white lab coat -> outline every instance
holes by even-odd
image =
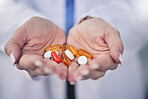
[[[81,81],[77,82],[76,87],[76,95],[77,99],[144,99],[145,93],[145,88],[141,71],[140,62],[137,52],[147,43],[148,34],[144,34],[143,29],[141,31],[141,22],[138,18],[138,12],[136,12],[135,7],[136,4],[131,0],[87,0],[75,0],[75,22],[84,16],[89,15],[103,18],[104,19],[113,26],[120,31],[122,40],[125,47],[123,58],[123,65],[118,67],[116,70],[107,72],[107,73],[103,78],[96,80],[91,80]],[[66,89],[65,82],[61,81],[55,76],[44,77],[38,80],[33,80],[28,78],[24,75],[24,71],[17,70],[16,68],[12,66],[10,62],[8,57],[4,53],[3,47],[7,41],[11,36],[16,29],[32,16],[40,16],[51,20],[65,30],[65,15],[66,10],[65,9],[66,1],[64,0],[4,0],[0,0],[0,49],[1,47],[0,54],[0,99],[66,99]]]

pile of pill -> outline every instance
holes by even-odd
[[[84,65],[87,64],[87,59],[92,59],[93,57],[93,55],[87,51],[83,49],[81,49],[77,50],[73,45],[69,45],[66,43],[65,42],[62,46],[59,44],[52,45],[48,47],[45,49],[44,58],[50,58],[50,59],[52,58],[55,62],[60,63],[61,61],[66,65],[68,66],[72,63],[70,62],[76,58],[78,58],[78,62],[80,65]],[[61,56],[59,56],[58,51],[62,51],[62,52]]]

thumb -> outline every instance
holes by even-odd
[[[114,28],[110,26],[109,25],[106,29],[105,34],[105,40],[108,45],[110,50],[110,54],[113,59],[116,63],[120,63],[121,65],[122,62],[121,55],[123,52],[124,48],[120,37],[120,33]]]
[[[27,38],[25,28],[21,27],[22,28],[18,28],[7,43],[6,44],[4,48],[4,49],[6,53],[10,58],[12,62],[12,64],[16,64],[18,61],[21,55],[21,50],[24,45],[26,42],[25,43],[26,39],[26,36]]]

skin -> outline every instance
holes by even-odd
[[[17,68],[22,70],[26,70],[32,78],[33,77],[40,75],[48,76],[47,75],[55,74],[59,76],[59,78],[63,80],[67,78],[67,67],[62,63],[58,64],[54,61],[50,59],[44,58],[43,57],[45,50],[45,48],[51,45],[57,44],[61,44],[62,45],[65,41],[66,43],[66,37],[64,31],[56,25],[49,20],[38,17],[32,17],[15,31],[15,32],[5,46],[5,51],[9,57],[11,52],[15,58],[15,63]],[[35,62],[37,61],[40,62],[42,66],[36,66]],[[45,67],[48,71],[49,70],[51,71],[46,73],[44,71]]]
[[[82,23],[81,23],[74,26],[69,32],[68,38],[67,41],[69,45],[73,45],[78,49],[82,48],[93,54],[93,59],[88,59],[88,63],[85,65],[79,65],[77,62],[77,57],[68,69],[68,78],[69,82],[73,83],[77,80],[79,79],[83,80],[88,79],[94,79],[94,80],[98,79],[103,76],[107,70],[113,70],[117,68],[118,64],[122,63],[121,62],[121,60],[119,60],[119,55],[123,53],[123,45],[121,41],[119,32],[105,21],[99,18],[94,18],[83,21]],[[93,66],[97,66],[97,68],[92,68]]]
[[[77,58],[74,59],[69,67],[65,66],[62,62],[58,64],[54,61],[50,59],[44,58],[43,57],[44,51],[45,53],[45,48],[51,45],[57,44],[61,44],[62,45],[65,41],[66,43],[66,37],[64,31],[56,25],[49,20],[38,17],[32,17],[25,23],[15,31],[15,32],[5,46],[5,51],[9,57],[11,53],[12,53],[15,58],[15,63],[17,68],[22,70],[26,70],[32,78],[33,77],[40,75],[44,75],[44,76],[56,74],[61,80],[68,79],[73,85],[76,80],[80,79],[84,80],[88,78],[96,80],[103,76],[107,70],[113,70],[117,68],[118,64],[120,64],[122,60],[119,60],[119,56],[123,53],[123,45],[121,41],[120,36],[118,31],[103,20],[99,18],[94,18],[86,20],[81,23],[74,26],[69,32],[69,34],[67,39],[67,43],[74,46],[78,49],[81,48],[86,50],[93,54],[93,59],[88,59],[88,63],[86,65],[82,65],[80,66],[77,62]],[[42,63],[42,66],[37,66],[36,61]],[[50,71],[51,72],[46,72],[44,71],[45,69]],[[99,66],[99,67],[91,69],[95,66]],[[58,53],[61,54],[61,52]]]

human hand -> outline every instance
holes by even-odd
[[[63,80],[66,79],[67,75],[67,67],[62,63],[58,64],[54,61],[50,59],[44,58],[43,57],[44,51],[45,53],[45,48],[51,45],[57,44],[61,44],[61,45],[66,41],[66,37],[64,31],[56,25],[49,20],[38,17],[32,17],[25,23],[15,31],[15,32],[5,46],[5,51],[7,54],[12,60],[13,64],[16,64],[16,67],[20,69],[25,70],[28,72],[31,77],[34,77],[40,75],[45,75],[56,74],[60,77],[59,78]]]
[[[67,41],[69,45],[73,45],[78,49],[82,48],[93,54],[93,59],[88,59],[88,63],[85,65],[81,65],[79,66],[77,62],[77,60],[76,58],[69,67],[68,70],[69,70],[68,74],[68,78],[69,82],[73,83],[78,79],[86,79],[88,78],[93,79],[97,79],[103,76],[107,70],[113,70],[117,68],[118,64],[121,64],[122,60],[121,59],[121,55],[123,52],[123,45],[121,41],[119,32],[105,21],[99,18],[94,18],[83,21],[82,23],[76,25],[69,31],[69,35],[68,36]]]

